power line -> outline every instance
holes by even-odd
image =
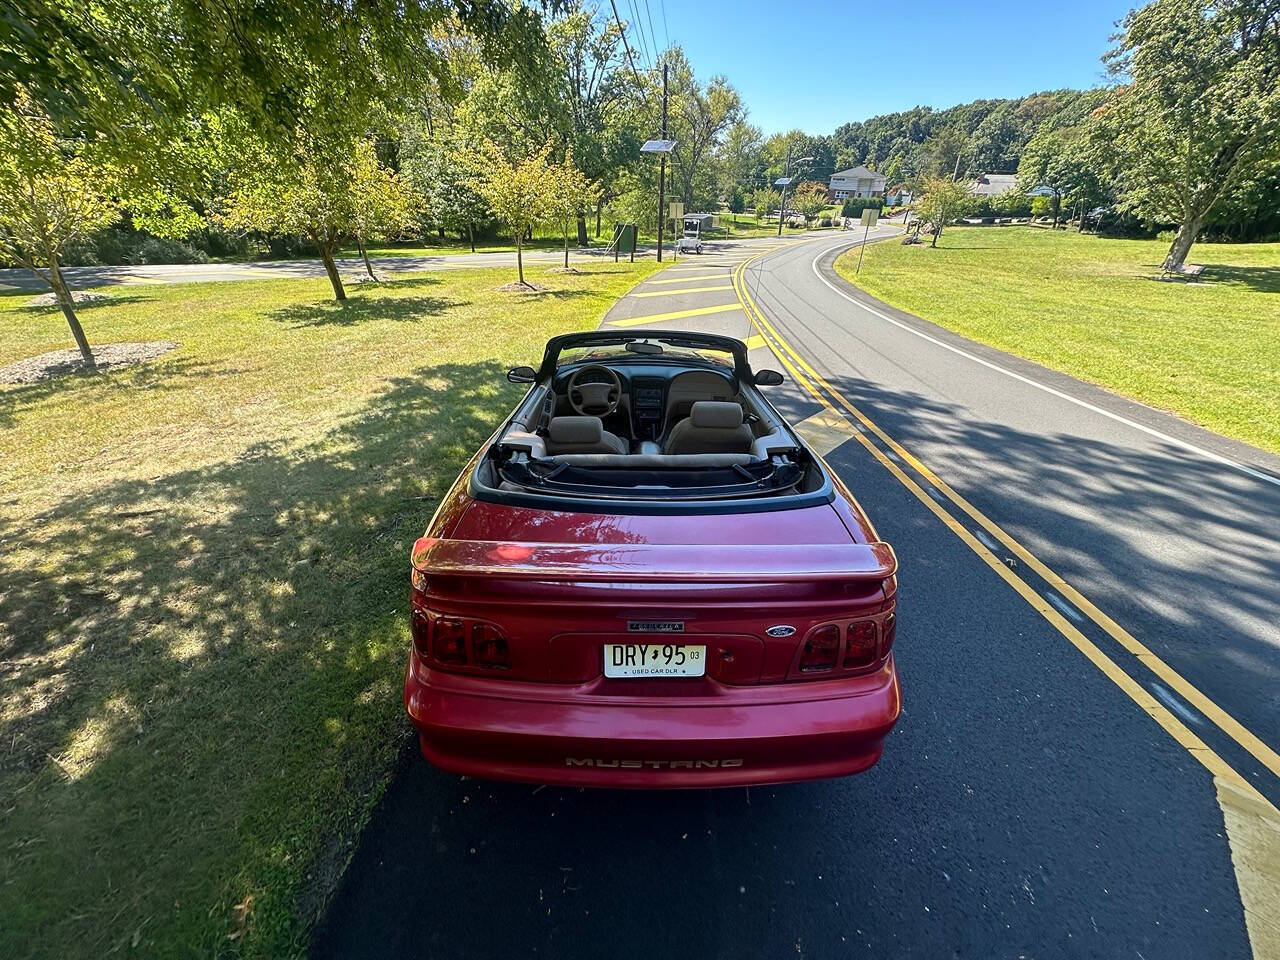
[[[625,29],[622,24],[618,15],[615,0],[610,0],[611,7],[613,11],[615,22],[618,26],[632,72],[637,85],[642,87],[643,85],[635,66],[634,57],[628,43]]]
[[[649,0],[643,0],[647,19],[649,24],[649,28],[655,55],[654,61],[656,66],[658,47],[656,35],[654,28]]]
[[[664,37],[666,44],[666,49],[670,50],[671,44],[668,28],[667,19],[665,11],[665,0],[660,0],[660,5],[662,20],[664,27]]]
[[[636,26],[644,59],[643,58],[642,63],[647,59],[646,70],[651,69],[652,63],[652,58],[649,52],[647,39],[645,35],[643,24],[636,4],[636,0],[629,0],[633,16],[632,23]]]

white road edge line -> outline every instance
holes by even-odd
[[[835,248],[826,248],[812,260],[811,265],[814,274],[824,285],[843,298],[869,313],[914,335],[988,368],[1113,420],[1220,464],[1228,466],[1273,485],[1280,486],[1280,479],[1236,461],[1149,427],[1012,371],[920,331],[858,300],[831,283],[818,269],[818,261]],[[849,246],[856,246],[860,241]]]

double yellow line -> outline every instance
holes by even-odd
[[[984,544],[869,438],[871,433],[956,508],[969,517],[1138,660],[1139,664],[1163,681],[1276,776],[1280,778],[1280,755],[1163,661],[911,454],[823,378],[765,317],[750,294],[745,278],[746,268],[769,250],[741,263],[733,274],[734,287],[748,317],[785,368],[828,412],[853,418],[855,439],[956,536],[1215,777],[1235,786],[1280,815],[1272,804],[1181,721]],[[842,415],[830,401],[844,409]]]

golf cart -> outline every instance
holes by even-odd
[[[710,214],[690,214],[683,217],[683,231],[676,243],[677,253],[696,253],[701,254],[702,250],[701,230],[711,228],[714,224],[714,217]]]

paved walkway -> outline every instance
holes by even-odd
[[[319,258],[254,262],[65,267],[63,273],[71,289],[83,289],[104,286],[324,277],[325,269]],[[515,252],[428,254],[413,256],[371,258],[375,271],[387,274],[473,268],[515,266]],[[23,268],[2,268],[0,272],[0,290],[47,291],[47,285]],[[538,249],[524,252],[524,263],[543,265],[563,262],[563,250]],[[571,250],[570,261],[579,263],[613,257],[612,250],[596,247]],[[344,278],[354,279],[365,274],[363,261],[356,257],[337,260],[338,267]],[[706,244],[707,251],[735,247],[752,241],[727,240]],[[637,257],[654,256],[654,247],[641,247]],[[668,247],[666,257],[673,255]]]

